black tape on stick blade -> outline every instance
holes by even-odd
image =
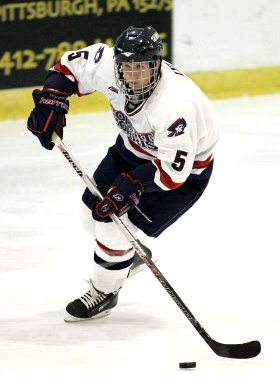
[[[196,362],[180,362],[179,364],[179,368],[195,368],[196,366]]]

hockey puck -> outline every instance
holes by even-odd
[[[179,364],[179,368],[183,368],[181,369],[188,368],[195,368],[196,366],[196,362],[180,362]]]

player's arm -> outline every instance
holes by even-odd
[[[139,166],[130,172],[132,176],[137,178],[142,181],[146,191],[152,191],[173,190],[181,186],[186,180],[191,172],[193,164],[196,147],[196,140],[195,135],[192,134],[191,120],[181,116],[175,116],[169,120],[165,119],[160,127],[156,130],[154,142],[158,149],[158,157],[152,161]]]
[[[61,58],[49,72],[42,90],[36,88],[32,94],[35,106],[30,115],[27,122],[27,127],[39,140],[43,147],[50,150],[55,146],[51,139],[54,130],[62,139],[63,135],[63,128],[66,124],[65,114],[67,114],[69,107],[68,97],[76,94],[80,95],[81,92],[88,89],[88,93],[94,92],[92,85],[93,80],[89,80],[85,73],[88,69],[90,54],[94,58],[100,49],[100,44],[78,51],[70,51],[64,54]],[[91,77],[95,76],[93,71],[97,69],[97,64],[91,68]],[[83,87],[79,88],[78,83]],[[101,60],[102,55],[100,58],[97,63]]]

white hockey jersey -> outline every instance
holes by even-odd
[[[199,174],[206,168],[213,157],[213,149],[218,140],[218,128],[215,112],[210,101],[194,83],[191,79],[184,75],[169,63],[165,61],[162,62],[161,79],[150,97],[130,113],[126,109],[126,98],[117,86],[115,78],[113,49],[104,44],[95,44],[82,50],[65,53],[53,69],[62,73],[72,81],[76,83],[76,95],[80,96],[92,93],[100,90],[110,102],[116,123],[119,128],[119,136],[117,141],[123,154],[128,151],[138,158],[146,160],[148,164],[144,167],[147,177],[147,170],[152,167],[152,181],[159,190],[172,190],[182,185],[187,179],[190,174]],[[134,178],[142,179],[143,165],[132,172]]]

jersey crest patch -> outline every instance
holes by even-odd
[[[183,134],[185,129],[187,125],[187,124],[184,118],[179,118],[170,126],[169,126],[167,130],[169,131],[168,137],[178,136]]]

